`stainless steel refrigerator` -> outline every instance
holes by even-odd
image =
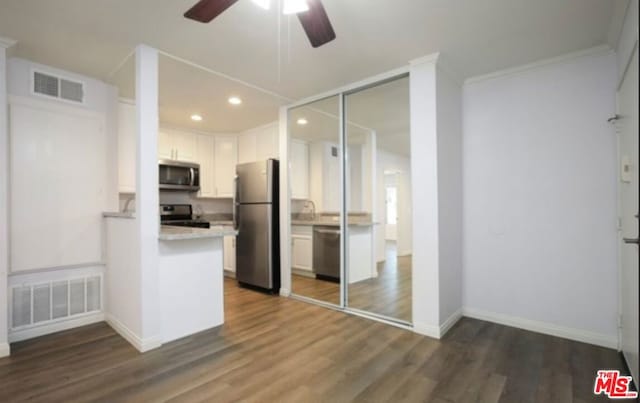
[[[280,255],[279,208],[279,164],[277,160],[269,160],[237,165],[236,171],[234,224],[238,232],[236,246],[236,279],[240,284],[273,292],[278,292],[280,287]]]

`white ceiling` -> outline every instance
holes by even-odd
[[[182,14],[197,0],[77,0],[53,1],[31,0],[0,0],[0,35],[19,41],[13,55],[116,83],[125,96],[132,95],[133,61],[122,64],[137,44],[145,43],[167,53],[280,95],[272,96],[252,88],[165,57],[161,58],[160,85],[161,120],[173,125],[215,132],[240,131],[276,120],[278,107],[292,100],[314,95],[406,64],[413,58],[440,51],[463,78],[482,74],[606,43],[611,36],[611,20],[620,15],[627,0],[322,0],[338,35],[336,40],[318,49],[311,48],[296,18],[281,17],[274,7],[267,12],[247,0],[241,0],[211,23],[202,24],[183,18]],[[366,107],[379,109],[359,113],[354,107],[352,120],[378,130],[381,144],[389,137],[404,130],[398,122],[404,120],[403,105],[388,105],[392,110],[385,115],[375,103],[360,102]],[[240,108],[232,108],[225,102],[229,95],[240,95],[245,101]],[[206,119],[197,125],[187,118],[193,113],[201,113]],[[408,144],[398,145],[397,139],[386,146],[405,150]]]
[[[104,79],[127,55],[136,44],[145,43],[172,54],[295,99],[313,95],[406,64],[409,60],[437,51],[442,51],[465,78],[606,43],[614,5],[623,0],[322,0],[338,35],[336,40],[318,49],[312,49],[295,16],[291,21],[288,35],[288,18],[282,17],[281,34],[278,41],[278,12],[273,8],[267,12],[247,0],[241,0],[208,25],[184,19],[181,15],[197,0],[80,0],[50,1],[28,0],[0,0],[0,35],[19,40],[17,54],[26,58]],[[278,42],[281,46],[281,76],[278,76]]]

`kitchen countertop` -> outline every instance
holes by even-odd
[[[291,225],[308,226],[332,226],[339,227],[341,222],[337,221],[317,220],[291,220]],[[377,222],[365,221],[352,221],[347,224],[350,226],[356,226],[367,227],[377,225],[379,224]]]
[[[195,239],[212,238],[237,235],[237,231],[228,226],[217,225],[208,229],[206,228],[178,227],[174,226],[162,225],[160,228],[159,239],[164,241],[183,240]]]
[[[134,211],[128,211],[126,212],[104,212],[102,213],[103,217],[114,218],[136,219],[135,218],[136,216]]]

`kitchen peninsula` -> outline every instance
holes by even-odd
[[[224,323],[223,280],[223,237],[235,236],[237,232],[230,226],[215,225],[208,228],[200,228],[160,225],[158,234],[157,267],[141,267],[135,239],[136,223],[136,214],[105,213],[106,229],[107,299],[107,320],[121,335],[129,340],[139,351],[146,351],[162,344],[218,326]],[[156,322],[156,334],[149,338],[141,335],[145,321]],[[146,309],[142,301],[149,301],[153,309]]]

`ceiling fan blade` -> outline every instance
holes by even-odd
[[[298,17],[313,47],[316,48],[321,46],[335,39],[336,35],[326,12],[320,0],[307,0],[309,11],[298,13]]]
[[[204,23],[208,23],[239,0],[201,0],[184,14],[184,17]]]

